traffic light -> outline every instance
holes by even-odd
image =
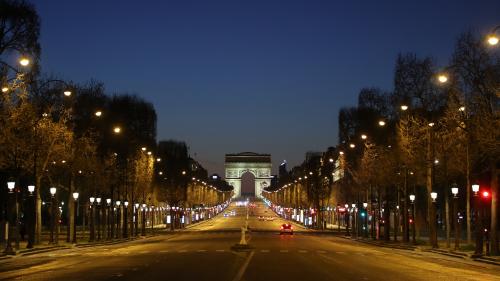
[[[490,198],[490,194],[489,191],[483,191],[482,193],[482,197],[485,199],[489,199]]]

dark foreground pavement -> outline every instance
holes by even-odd
[[[292,236],[284,236],[271,232],[252,232],[249,236],[250,243],[253,248],[250,252],[231,252],[231,246],[239,241],[240,233],[226,230],[221,231],[213,230],[214,222],[208,222],[210,231],[197,230],[186,233],[179,232],[120,244],[88,248],[69,249],[23,257],[16,257],[0,261],[0,279],[35,280],[220,280],[423,280],[500,280],[500,270],[498,266],[477,263],[429,253],[382,248],[360,243],[339,237],[313,234],[309,232],[302,232]]]

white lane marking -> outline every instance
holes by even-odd
[[[297,252],[302,253],[306,253],[309,251],[305,250],[300,250]]]
[[[290,251],[286,250],[280,250],[280,253],[287,253]]]
[[[261,250],[261,253],[268,253],[271,251],[267,250]]]
[[[248,256],[240,269],[237,274],[233,279],[233,281],[238,281],[242,280],[242,278],[255,252],[253,250]]]

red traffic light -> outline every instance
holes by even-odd
[[[482,197],[485,198],[489,198],[490,197],[490,193],[487,191],[483,191],[482,193]]]

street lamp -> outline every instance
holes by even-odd
[[[51,196],[54,197],[54,195],[55,195],[57,190],[56,187],[51,187],[49,191],[50,191]]]
[[[25,67],[29,65],[30,64],[30,60],[26,57],[21,57],[19,60],[19,64]]]
[[[128,207],[129,203],[126,199],[123,203],[124,204],[123,223],[123,238],[127,238],[128,236]]]
[[[494,46],[498,45],[499,40],[498,36],[496,32],[500,29],[500,26],[498,26],[493,29],[493,30],[487,37],[487,41],[489,45]]]
[[[121,127],[117,126],[113,128],[113,132],[116,134],[122,133],[121,132]]]
[[[448,76],[445,74],[439,74],[438,77],[438,81],[443,84],[444,82],[445,84],[448,80]]]
[[[64,91],[63,93],[66,97],[70,97],[72,94],[72,92],[68,90]]]
[[[415,246],[416,243],[416,237],[415,217],[416,215],[415,206],[414,202],[416,197],[414,194],[410,194],[409,197],[412,207],[412,216],[413,222],[411,226],[412,228],[412,241]]]
[[[14,216],[10,214],[9,210],[12,210],[11,205],[12,207],[12,198],[14,193],[15,183],[16,182],[11,181],[6,183],[8,184],[7,185],[9,196],[7,212],[7,218],[5,226],[5,240],[7,241],[5,250],[4,252],[9,255],[14,255],[17,253],[13,250],[12,245],[12,240],[11,235],[9,235],[12,229],[12,225],[14,225],[12,217]],[[10,228],[9,230],[9,226],[11,226]]]
[[[29,185],[28,188],[28,190],[30,194],[30,196],[32,196],[35,189],[35,186],[33,185]]]
[[[91,197],[89,198],[90,206],[90,229],[89,242],[93,242],[95,239],[95,214],[94,210],[93,205],[96,200],[95,197]]]
[[[102,113],[103,112],[99,110],[94,113],[96,117],[101,117]]]
[[[353,143],[352,143],[348,146],[351,148],[355,148],[355,144]]]
[[[473,184],[472,187],[472,191],[474,192],[474,196],[478,196],[477,195],[479,191],[480,186],[477,184]]]
[[[402,111],[404,111],[408,110],[408,106],[406,105],[401,105],[401,107],[400,107]]]
[[[121,206],[121,202],[122,201],[119,200],[115,201],[116,209],[116,234],[115,238],[119,238],[119,235],[121,223],[120,217],[121,213],[120,204]]]
[[[15,182],[7,182],[7,186],[9,191],[9,193],[13,193],[14,191],[15,186]]]
[[[52,187],[49,189],[51,196],[52,212],[51,215],[51,226],[50,243],[54,243],[54,235],[56,224],[56,212],[58,212],[58,208],[56,200],[55,195],[57,191],[56,187]]]
[[[101,208],[100,204],[102,200],[102,198],[98,197],[96,198],[97,208],[97,215],[96,213],[97,221],[97,240],[101,240]]]
[[[77,243],[77,223],[78,205],[79,192],[75,192],[72,194],[74,201],[74,226],[72,238],[72,243],[75,244]]]
[[[378,125],[382,127],[386,125],[386,122],[384,120],[380,120],[378,123]]]
[[[367,139],[367,135],[366,134],[362,134],[361,137],[361,139],[366,140]]]
[[[454,183],[451,188],[451,191],[453,195],[453,216],[452,218],[454,222],[455,236],[455,250],[459,250],[459,232],[458,213],[458,196],[459,189],[456,183]]]
[[[432,200],[432,202],[436,202],[437,197],[437,193],[436,192],[432,192],[430,193]]]

